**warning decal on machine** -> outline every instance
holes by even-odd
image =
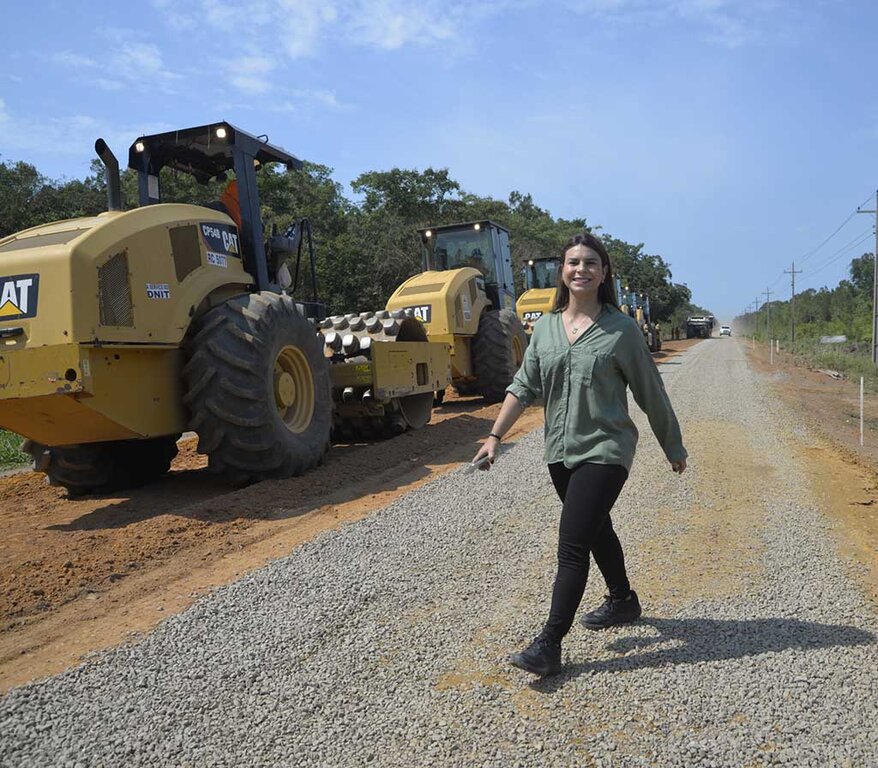
[[[0,321],[31,318],[36,316],[38,299],[39,279],[39,274],[24,274],[6,277],[0,277]]]
[[[240,258],[239,237],[236,228],[230,225],[214,223],[202,223],[199,228],[206,248],[208,264],[225,268],[228,266],[228,257]]]

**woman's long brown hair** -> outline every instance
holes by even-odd
[[[573,247],[581,245],[593,251],[599,255],[602,265],[607,268],[607,272],[598,289],[598,298],[604,304],[609,304],[619,310],[619,305],[616,297],[612,267],[609,255],[602,241],[596,236],[589,232],[586,232],[572,236],[563,247],[561,267],[558,271],[555,302],[552,311],[559,312],[567,308],[570,296],[569,290],[562,278],[564,261],[567,253]]]

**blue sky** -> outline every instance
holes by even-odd
[[[851,258],[874,248],[873,216],[851,214],[860,203],[872,209],[878,180],[878,101],[874,65],[878,3],[834,0],[608,0],[458,2],[454,0],[146,0],[138,5],[113,2],[11,2],[3,3],[4,27],[27,32],[6,37],[0,56],[0,159],[30,161],[51,178],[86,175],[94,138],[103,135],[121,158],[136,135],[226,119],[307,159],[329,165],[344,185],[367,169],[446,167],[469,192],[506,199],[512,189],[528,192],[555,216],[578,217],[663,256],[697,301],[726,320],[770,289],[773,298],[789,299],[790,283],[783,271],[797,262],[797,289],[838,284]],[[815,252],[843,221],[843,228]]]

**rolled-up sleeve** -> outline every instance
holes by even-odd
[[[619,365],[637,404],[646,414],[651,427],[668,460],[672,462],[680,461],[688,456],[684,447],[679,424],[659,373],[640,332],[632,327],[632,332],[626,333],[623,347],[617,355]]]
[[[526,407],[530,405],[535,401],[542,398],[542,387],[538,355],[536,351],[536,347],[533,337],[525,352],[522,363],[506,391],[512,394]]]

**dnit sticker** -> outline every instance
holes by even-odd
[[[5,277],[0,277],[0,321],[31,318],[36,316],[38,302],[39,274],[24,274]]]
[[[171,294],[169,284],[157,284],[147,283],[147,298],[152,299],[171,299]]]

